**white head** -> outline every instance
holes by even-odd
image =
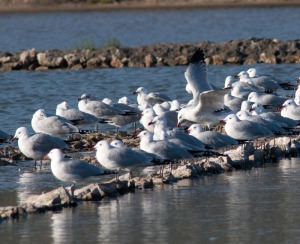
[[[101,101],[104,103],[108,105],[112,105],[112,103],[113,103],[111,99],[107,98],[105,98]]]
[[[64,156],[61,150],[59,149],[52,149],[48,154],[47,156],[52,160],[59,160],[59,161],[63,159],[64,157]]]
[[[241,71],[240,73],[235,76],[237,77],[242,81],[249,78],[249,74],[245,71]]]
[[[143,87],[139,87],[133,94],[143,94],[147,93],[147,89]]]
[[[241,110],[250,111],[252,104],[252,102],[248,101],[243,101],[241,105]]]
[[[235,81],[234,77],[232,76],[227,76],[225,80],[224,87],[225,88],[231,87],[232,85]]]
[[[249,116],[251,115],[247,112],[248,111],[242,110],[238,112],[237,111],[236,115],[240,120],[244,120],[245,119]]]
[[[61,110],[68,110],[69,108],[69,106],[66,101],[63,101],[63,102],[57,105],[56,109]]]
[[[181,105],[179,101],[178,100],[174,100],[169,103],[171,104],[170,111],[175,111],[179,110]]]
[[[141,140],[147,139],[148,140],[153,140],[153,133],[150,132],[146,130],[145,130],[141,132],[137,135]]]
[[[258,96],[259,96],[257,92],[251,92],[248,96],[247,100],[251,102],[255,102]]]
[[[129,99],[127,98],[129,97],[124,96],[122,97],[118,100],[118,103],[126,104],[130,104],[131,103]]]
[[[255,68],[251,68],[247,70],[247,72],[250,78],[252,78],[256,76],[257,74],[257,70]]]
[[[189,134],[197,134],[205,131],[205,129],[199,124],[192,124],[188,129]]]
[[[42,120],[46,118],[47,118],[47,114],[46,114],[44,109],[40,109],[38,110],[33,114],[33,118],[37,119],[38,120]]]
[[[142,113],[142,116],[149,117],[156,116],[156,114],[153,108],[149,108],[145,109]]]
[[[255,114],[260,114],[264,112],[265,110],[262,104],[258,103],[254,103],[251,107],[250,112],[255,112]]]
[[[167,122],[165,117],[160,115],[155,117],[154,118],[150,123],[149,121],[149,125],[154,124],[156,125],[154,126],[162,126],[167,127]]]
[[[28,136],[29,134],[29,133],[26,127],[19,127],[16,131],[14,137],[13,136],[12,140],[18,139],[16,138],[21,138],[23,136]]]
[[[227,116],[221,121],[224,122],[227,124],[228,123],[241,121],[240,120],[235,114],[231,114]]]
[[[112,146],[117,148],[121,147],[125,147],[124,143],[120,140],[114,140],[110,143],[111,145]]]
[[[93,148],[97,150],[98,151],[104,150],[108,149],[112,147],[110,143],[109,142],[105,140],[102,140],[98,142],[97,143]]]

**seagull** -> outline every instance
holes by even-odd
[[[144,130],[137,135],[140,139],[140,149],[149,153],[152,153],[157,155],[161,158],[165,160],[169,160],[184,159],[192,158],[194,157],[186,147],[180,146],[167,140],[154,141],[153,139],[153,135],[151,132]]]
[[[81,128],[85,126],[93,126],[98,124],[99,123],[107,123],[107,121],[103,119],[102,120],[98,118],[91,114],[83,112],[75,108],[70,108],[70,107],[66,101],[64,101],[57,105],[56,110],[56,115],[64,118],[72,122],[72,124],[76,126],[77,128]]]
[[[188,129],[188,134],[196,138],[203,143],[208,145],[212,147],[213,149],[217,149],[229,146],[230,145],[237,145],[238,141],[227,135],[225,135],[215,131],[205,131],[203,127],[199,124],[192,124]]]
[[[236,116],[241,120],[245,120],[255,122],[260,124],[272,131],[274,134],[279,135],[287,134],[287,131],[278,123],[269,121],[264,119],[258,115],[252,115],[246,111],[240,111],[236,113]]]
[[[149,106],[151,107],[157,103],[162,103],[166,101],[170,101],[173,99],[170,99],[167,95],[160,93],[156,92],[152,92],[148,93],[147,89],[144,87],[139,87],[133,93],[133,95],[137,95],[137,101],[142,110],[143,110]]]
[[[104,170],[87,162],[83,160],[77,159],[64,158],[63,152],[59,149],[55,148],[50,151],[47,155],[51,160],[51,170],[54,176],[59,180],[65,182],[73,183],[71,187],[72,196],[74,196],[75,182],[80,181],[89,177],[103,175],[107,173]]]
[[[153,133],[154,133],[154,126],[155,128],[154,124],[150,123],[154,118],[156,115],[156,114],[153,108],[151,108],[153,107],[145,109],[141,114],[143,116],[141,117],[140,122],[143,126],[144,128],[145,129]]]
[[[267,90],[274,92],[278,89],[281,89],[281,87],[275,79],[269,76],[263,75],[264,76],[260,76],[257,74],[257,70],[255,68],[251,68],[247,70],[247,72],[249,75],[249,76],[253,82],[256,86],[263,87]]]
[[[79,132],[79,129],[73,125],[72,125],[70,121],[60,117],[56,116],[50,116],[48,117],[44,109],[39,109],[34,113],[32,118],[31,123],[33,130],[37,133],[44,133],[52,135],[66,134]]]
[[[224,95],[224,105],[228,107],[228,108],[234,112],[238,112],[240,110],[242,102],[245,101],[244,99],[237,97],[232,96],[230,93]]]
[[[96,155],[97,160],[101,165],[107,169],[117,171],[116,180],[118,180],[118,174],[120,170],[126,170],[131,172],[133,168],[141,166],[145,167],[151,165],[153,158],[140,152],[134,150],[130,148],[123,146],[113,147],[109,142],[105,140],[100,140],[94,147],[94,149],[97,150]],[[117,144],[120,145],[120,143]]]
[[[240,120],[235,114],[230,114],[232,115],[228,115],[225,119],[220,121],[221,124],[225,125],[225,130],[227,135],[239,141],[246,141],[269,137],[274,136],[274,134],[270,130],[259,124],[251,121],[244,120]]]
[[[300,120],[300,106],[297,105],[293,99],[288,99],[290,100],[286,100],[279,108],[281,109],[281,114],[284,118],[285,117],[298,121]]]
[[[31,158],[34,159],[35,163],[35,168],[36,166],[36,162],[37,160],[41,160],[41,164],[44,157],[49,153],[51,149],[57,148],[62,149],[67,148],[68,146],[64,141],[57,137],[52,136],[48,134],[40,133],[32,135],[29,134],[29,132],[26,127],[19,127],[16,131],[14,137],[11,139],[14,140],[18,139],[18,146],[20,150],[27,158]]]
[[[247,100],[254,103],[259,103],[263,105],[270,105],[275,107],[276,108],[283,103],[286,99],[287,98],[282,97],[272,94],[264,94],[255,92],[251,92],[248,96],[248,98]]]
[[[210,127],[215,125],[222,119],[232,112],[224,106],[224,95],[230,92],[230,88],[221,89],[217,90],[213,90],[213,88],[207,79],[207,69],[206,64],[204,58],[204,53],[202,49],[197,49],[193,55],[185,73],[185,77],[188,83],[193,95],[193,100],[192,104],[185,107],[178,112],[178,116],[177,127],[184,123],[190,122],[195,123],[203,123]]]
[[[121,109],[114,107],[111,106],[105,103],[95,100],[91,100],[91,96],[85,93],[78,99],[78,107],[80,111],[91,114],[101,119],[110,119],[115,116],[118,115],[125,115],[130,114],[132,113],[127,113]]]
[[[283,128],[290,129],[295,128],[297,125],[297,121],[294,120],[283,116],[277,113],[273,112],[266,112],[264,108],[261,104],[257,103],[254,103],[251,108],[250,110],[251,114],[261,116],[262,118],[271,122],[275,122],[280,124]]]
[[[224,95],[230,92],[226,89],[222,89],[220,90],[215,90],[203,92],[199,94],[197,102],[191,105],[181,109],[178,113],[178,119],[177,126],[179,126],[187,121],[202,124],[206,124],[209,128],[217,124],[221,119],[225,118],[228,114],[232,114],[234,112],[224,106]]]

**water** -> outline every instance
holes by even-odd
[[[169,186],[156,187],[152,190],[141,190],[116,198],[93,203],[80,203],[78,207],[54,213],[50,212],[38,215],[29,215],[24,219],[4,221],[0,225],[1,243],[36,243],[42,240],[47,243],[93,242],[110,243],[197,243],[213,241],[220,242],[299,242],[300,231],[297,225],[300,216],[299,201],[299,159],[284,160],[277,164],[249,171],[242,171],[191,180],[183,180]],[[0,16],[0,32],[7,35],[1,35],[0,50],[17,50],[34,47],[38,49],[66,48],[89,37],[100,42],[111,35],[120,39],[122,43],[133,46],[162,41],[176,42],[205,40],[219,41],[253,36],[260,37],[275,37],[282,40],[298,38],[299,32],[295,23],[299,23],[299,8],[238,8],[209,10],[130,11],[79,13],[6,14]],[[65,100],[73,107],[77,107],[77,99],[83,92],[88,92],[100,99],[109,97],[116,101],[119,97],[127,96],[134,102],[136,98],[131,94],[138,86],[144,86],[151,90],[163,92],[173,98],[185,102],[191,98],[185,91],[184,67],[162,67],[158,68],[138,68],[53,71],[42,71],[36,72],[24,71],[0,73],[1,87],[0,98],[1,129],[11,134],[20,126],[25,126],[31,129],[30,123],[32,115],[38,108],[43,108],[49,113],[55,113],[56,105]],[[0,206],[15,205],[32,194],[39,194],[61,185],[48,170],[43,173],[31,173],[32,161],[26,161],[14,166],[0,167]],[[263,65],[259,64],[248,66],[208,66],[209,80],[221,88],[226,76],[253,67],[258,68],[260,72],[274,75],[283,80],[294,82],[299,75],[300,64]],[[81,183],[86,184],[96,179]]]
[[[152,190],[141,190],[113,199],[105,199],[99,202],[89,203],[80,203],[78,207],[54,213],[50,212],[37,215],[30,215],[25,219],[3,222],[0,229],[1,239],[4,243],[15,243],[22,238],[22,243],[34,243],[42,239],[49,243],[84,242],[119,243],[205,243],[209,241],[221,243],[259,243],[264,242],[295,243],[299,242],[299,228],[296,223],[300,222],[299,195],[300,191],[299,187],[300,165],[298,160],[282,160],[279,164],[248,171],[242,171],[217,175],[191,180],[183,180],[170,186],[157,187]],[[33,183],[39,184],[40,178],[39,173],[36,178],[32,177]],[[24,190],[24,185],[17,187]],[[22,191],[17,191],[19,196]]]
[[[124,46],[134,46],[145,45],[157,42],[211,41],[220,42],[235,39],[258,37],[276,38],[280,40],[299,39],[300,7],[273,7],[271,8],[230,8],[208,9],[162,10],[119,11],[85,12],[74,13],[70,12],[48,13],[0,14],[0,30],[1,36],[0,51],[16,51],[34,48],[38,50],[53,49],[72,49],[89,43],[97,47],[105,44],[109,38],[116,38]]]

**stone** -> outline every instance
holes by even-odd
[[[149,55],[146,55],[144,59],[145,59],[145,66],[147,67],[151,67],[155,66],[156,62],[157,62],[155,56],[151,54],[147,54]]]

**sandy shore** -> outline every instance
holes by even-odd
[[[242,7],[256,7],[279,6],[300,6],[300,0],[232,0],[213,0],[215,1],[207,0],[171,1],[169,0],[156,1],[152,0],[132,1],[123,1],[119,3],[105,4],[79,3],[71,3],[51,4],[50,1],[45,0],[45,4],[38,3],[33,0],[26,4],[22,3],[22,0],[19,2],[16,0],[14,4],[6,4],[0,3],[0,12],[4,13],[17,12],[34,12],[69,11],[103,11],[112,10],[141,9],[162,9],[173,8],[177,9],[182,8],[197,8]]]

